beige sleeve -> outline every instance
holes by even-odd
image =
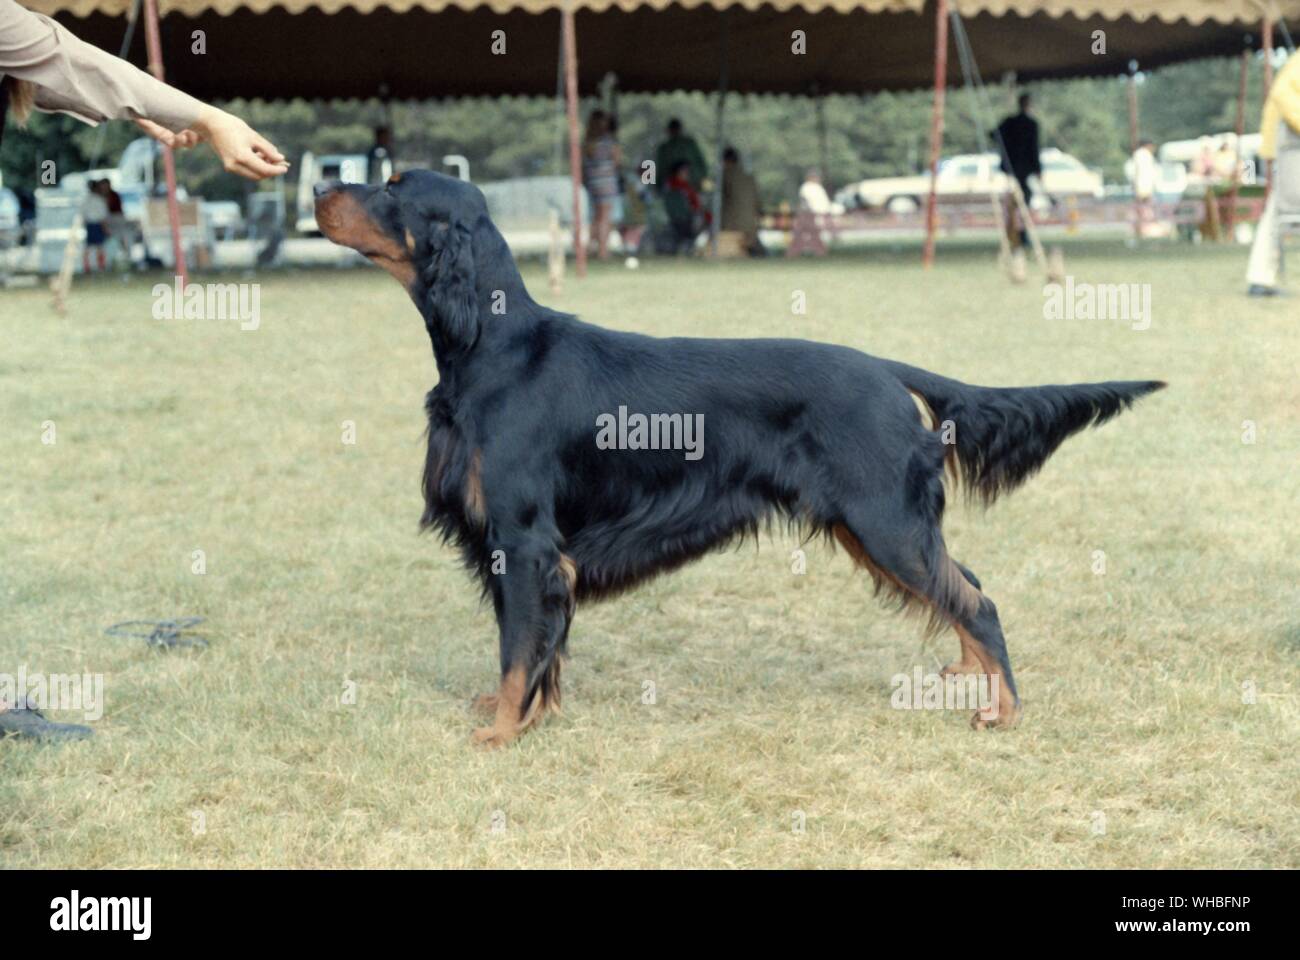
[[[13,0],[0,0],[0,73],[32,82],[36,86],[35,107],[47,112],[64,112],[92,125],[107,119],[146,118],[176,132],[194,124],[203,103],[161,82],[127,62],[78,39],[64,27],[45,16],[28,11]]]

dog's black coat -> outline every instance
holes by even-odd
[[[397,245],[408,251],[411,270],[395,269],[425,318],[441,378],[428,397],[429,438],[423,523],[459,546],[493,602],[500,628],[502,675],[525,666],[529,683],[521,712],[558,698],[558,667],[576,602],[614,593],[751,533],[775,516],[811,534],[834,534],[899,600],[927,607],[936,621],[972,634],[1015,689],[996,611],[971,573],[948,558],[941,534],[946,454],[972,494],[988,502],[1033,474],[1068,435],[1114,415],[1162,383],[1151,381],[1022,388],[980,388],[840,346],[798,340],[658,338],[607,330],[541,306],[530,297],[477,188],[436,173],[406,173],[381,189],[335,185],[319,190],[318,208],[347,201],[325,231],[391,267]],[[689,462],[680,450],[598,450],[597,418],[622,407],[641,414],[703,414],[703,458]],[[924,424],[912,395],[928,404],[936,423]],[[941,440],[945,421],[955,433],[955,445]]]

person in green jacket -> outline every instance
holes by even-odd
[[[708,168],[703,154],[696,140],[684,132],[680,119],[672,118],[666,128],[667,138],[657,149],[655,158],[656,168],[656,184],[660,194],[665,191],[667,182],[680,162],[685,162],[688,166],[688,177],[691,187],[697,191],[701,189],[708,175]]]

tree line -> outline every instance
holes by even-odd
[[[307,149],[317,154],[367,151],[376,125],[391,124],[398,160],[439,168],[444,154],[467,156],[475,182],[567,172],[567,129],[562,103],[554,98],[501,98],[383,104],[376,101],[275,103],[236,101],[226,105],[270,138],[295,162]],[[808,97],[731,95],[727,100],[725,140],[736,147],[755,176],[765,205],[792,200],[807,168],[822,165],[820,129],[826,132],[826,180],[832,190],[858,179],[920,172],[927,161],[931,103],[930,91],[825,96],[820,120]],[[1062,80],[1025,86],[1035,97],[1044,148],[1055,146],[1102,170],[1108,181],[1121,180],[1130,145],[1126,78]],[[1234,129],[1240,60],[1229,58],[1180,64],[1138,77],[1140,135],[1160,142]],[[35,114],[26,130],[8,129],[0,147],[0,166],[6,186],[35,189],[43,160],[54,160],[58,171],[86,170],[102,136],[100,166],[115,165],[124,145],[139,134],[131,124],[113,122],[102,135],[68,117]],[[653,154],[669,117],[679,117],[712,159],[716,142],[714,96],[682,92],[652,95],[621,93],[612,104],[629,172]],[[251,186],[223,174],[210,151],[194,150],[178,155],[178,175],[191,192],[212,199],[240,199]],[[949,90],[944,154],[974,152],[979,141],[967,91]],[[1262,61],[1257,55],[1250,65],[1246,118],[1246,130],[1257,130],[1262,102]],[[995,111],[1012,112],[1017,90],[995,85],[988,88]],[[584,97],[583,115],[601,103]],[[285,189],[297,182],[292,169]]]

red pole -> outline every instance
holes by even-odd
[[[581,213],[582,177],[582,163],[579,132],[575,18],[572,3],[568,1],[562,10],[562,26],[565,67],[566,106],[568,123],[571,176],[573,188],[574,220],[573,228],[576,276],[583,277],[586,273],[587,252],[583,234],[583,225]]]
[[[935,255],[935,238],[937,226],[937,175],[943,137],[944,101],[946,82],[948,37],[947,0],[936,0],[935,52],[934,57],[934,94],[931,127],[931,137],[929,165],[930,169],[930,184],[926,212],[926,234],[923,252],[923,267],[928,269],[933,266]]]
[[[1274,76],[1273,59],[1273,22],[1271,17],[1266,16],[1263,21],[1262,28],[1262,39],[1264,58],[1263,96],[1266,101],[1272,89]],[[1273,181],[1274,163],[1271,159],[1265,162],[1267,166],[1266,185],[1266,198],[1271,192]]]
[[[177,201],[174,157],[171,147],[163,147],[163,155],[167,192],[168,212],[171,230],[176,274],[181,280],[181,289],[187,284],[187,267],[181,239],[179,206]],[[146,25],[146,38],[150,73],[161,82],[165,80],[161,50],[157,0],[144,0]]]

